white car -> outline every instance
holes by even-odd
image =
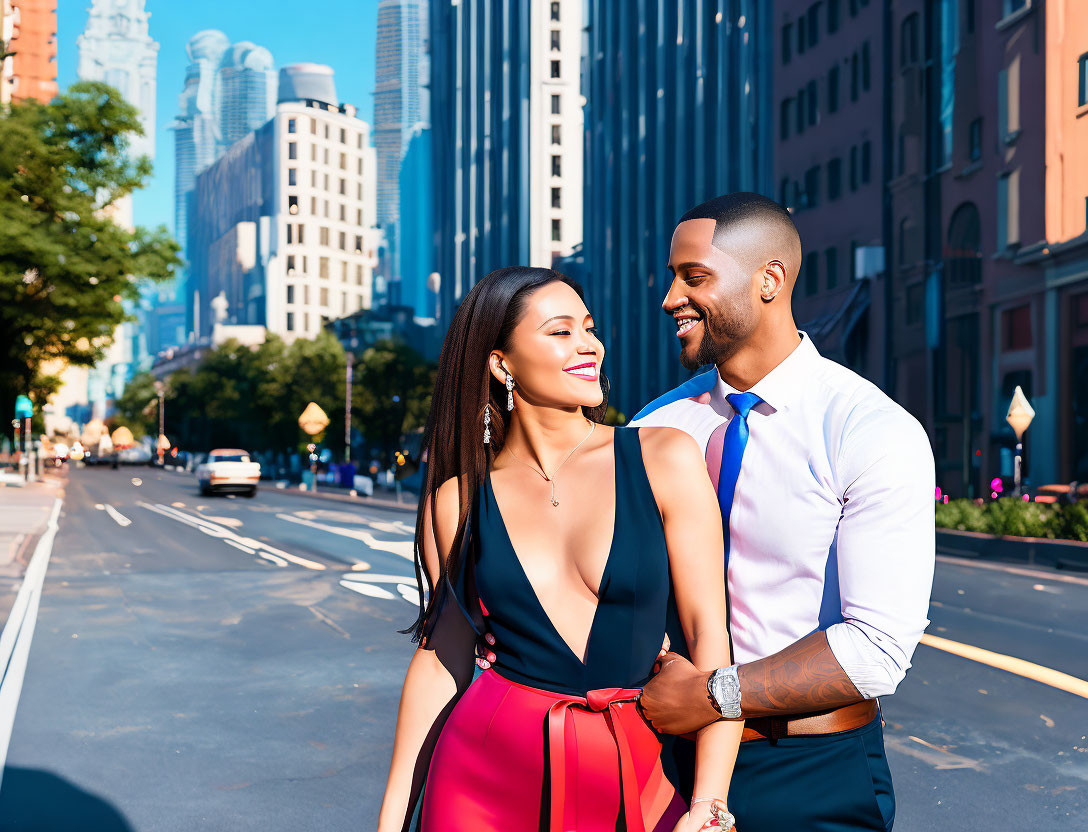
[[[261,471],[259,462],[252,461],[247,451],[235,449],[217,449],[210,452],[207,460],[196,468],[196,475],[201,494],[208,495],[217,492],[240,492],[252,497],[257,493]]]

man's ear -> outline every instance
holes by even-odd
[[[760,273],[760,295],[762,300],[768,303],[774,300],[786,286],[787,282],[786,268],[780,260],[772,260],[765,264]]]

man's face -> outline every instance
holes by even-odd
[[[733,257],[714,246],[713,240],[716,224],[713,219],[693,219],[678,224],[672,239],[669,268],[675,277],[661,308],[677,321],[677,336],[681,342],[681,363],[691,371],[705,364],[719,364],[735,351],[754,329],[758,320],[757,295],[751,275]]]

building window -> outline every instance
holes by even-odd
[[[318,125],[316,120],[310,121],[311,133],[316,135],[318,131]]]
[[[345,231],[340,231],[338,237],[339,246],[340,250],[347,250],[347,235]]]
[[[836,247],[832,247],[825,250],[825,265],[827,288],[832,290],[837,286],[838,276],[838,253]]]
[[[551,222],[551,237],[552,241],[561,241],[562,237],[561,234],[561,219],[553,218]]]
[[[561,170],[561,157],[558,155],[553,155],[551,158],[552,177],[559,177],[562,175]]]
[[[840,0],[827,0],[827,25],[828,33],[832,34],[838,31],[840,20]]]
[[[297,124],[296,119],[292,118],[288,120],[288,133],[293,134],[297,132]]]
[[[297,170],[294,168],[288,168],[288,186],[297,186]]]
[[[560,2],[552,2],[550,6],[550,19],[553,21],[560,21]]]
[[[323,148],[323,162],[326,166],[330,164],[330,153],[329,148]]]
[[[869,91],[871,87],[871,72],[870,45],[869,41],[865,41],[862,45],[861,52],[861,83],[863,91]]]
[[[355,235],[354,242],[354,249],[355,253],[362,253],[363,237],[360,235]]]
[[[965,26],[967,34],[973,34],[975,30],[975,0],[966,0],[965,5]]]
[[[805,200],[805,207],[809,208],[813,208],[817,206],[819,202],[820,192],[820,168],[818,165],[809,168],[805,173],[804,178]]]
[[[294,226],[289,223],[286,226],[286,243],[289,245],[294,243]]]
[[[329,278],[329,257],[319,257],[319,278]]]
[[[550,33],[550,40],[551,50],[556,51],[561,51],[561,40],[560,42],[561,34],[559,30],[552,30]]]
[[[827,108],[829,113],[836,113],[839,107],[840,81],[840,67],[836,64],[831,67],[828,77],[828,103]]]
[[[1078,106],[1083,106],[1088,105],[1088,53],[1079,57],[1078,64]]]
[[[861,184],[868,184],[871,179],[871,141],[866,141],[862,144],[861,151]]]
[[[317,151],[318,150],[316,145],[311,145],[311,161],[316,162],[318,158]]]
[[[817,81],[813,79],[808,82],[806,90],[807,100],[807,110],[808,124],[812,126],[816,125],[818,121],[818,100]]]
[[[814,252],[806,256],[804,261],[805,281],[805,294],[810,296],[816,294],[819,290],[819,255]]]
[[[342,128],[340,130],[340,144],[347,144],[347,134],[346,129]]]
[[[841,197],[842,187],[842,160],[838,157],[834,157],[828,163],[828,171],[827,194],[829,202],[836,200]]]
[[[347,207],[342,202],[339,206],[339,220],[342,222],[346,222]]]
[[[319,243],[323,246],[328,247],[330,243],[330,229],[327,227],[320,227],[319,232]]]
[[[1008,16],[1018,11],[1028,5],[1028,0],[1004,0],[1003,5],[1003,12],[1004,16]]]
[[[852,192],[857,190],[858,186],[858,149],[856,145],[850,148],[849,161],[849,170],[848,175],[849,183],[849,187]]]
[[[363,226],[363,213],[362,209],[357,209],[357,213],[356,224],[358,226]]]
[[[346,261],[341,261],[341,278],[342,282],[347,283],[349,275],[349,263]]]
[[[360,264],[356,266],[356,285],[361,286],[363,285],[363,273],[364,275],[363,266]]]
[[[919,17],[917,13],[911,13],[905,17],[901,25],[900,36],[900,67],[912,66],[917,63],[919,58],[918,52],[919,40]]]
[[[294,215],[298,214],[299,209],[298,196],[296,195],[288,195],[288,210],[290,214]]]
[[[557,94],[551,94],[551,113],[557,115],[561,113],[561,96]]]
[[[1014,170],[998,178],[997,211],[997,251],[1002,252],[1007,248],[1020,242],[1019,227],[1019,170]]]
[[[286,313],[286,330],[290,332],[295,330],[295,318],[294,313],[290,311]]]
[[[808,47],[815,47],[818,42],[819,36],[819,19],[820,3],[816,2],[809,7],[807,13]]]
[[[561,127],[558,125],[551,125],[551,145],[561,145]]]
[[[849,0],[848,5],[849,13],[851,17],[856,17],[857,13],[858,15],[859,5],[858,0]]]
[[[792,46],[793,30],[792,23],[787,23],[783,25],[781,32],[781,59],[783,65],[790,63],[792,56]]]
[[[329,140],[330,136],[330,125],[326,123],[324,126],[324,138]]]
[[[560,64],[560,60],[552,60],[550,63],[551,67],[550,72],[551,78],[556,79],[561,78]]]
[[[288,142],[288,158],[294,160],[298,158],[297,147],[297,142]]]
[[[807,112],[805,91],[803,89],[798,91],[796,98],[796,130],[798,134],[803,133],[807,120]]]
[[[1024,305],[1002,311],[1002,335],[1003,351],[1008,352],[1030,349],[1033,344],[1030,309],[1030,305]]]
[[[286,290],[286,304],[293,304],[295,299],[295,285],[287,285]]]
[[[310,303],[310,287],[308,283],[303,286],[303,304],[308,306]]]
[[[851,68],[850,91],[850,97],[851,101],[857,101],[859,94],[859,57],[856,51],[852,55],[850,61]]]
[[[341,170],[347,170],[347,155],[344,153],[340,153],[339,158],[339,166]]]
[[[561,188],[557,187],[551,187],[551,205],[553,209],[561,209]]]
[[[286,260],[286,270],[288,275],[293,275],[295,272],[295,255],[287,255]]]
[[[328,288],[323,287],[320,289],[319,300],[319,305],[322,307],[328,307],[329,303],[329,292]]]
[[[807,22],[806,18],[803,14],[797,21],[797,50],[798,54],[803,54],[807,46]]]
[[[981,145],[982,135],[982,117],[974,119],[970,124],[969,129],[968,143],[969,151],[969,159],[972,161],[977,161],[981,159],[982,153]]]
[[[982,278],[981,225],[979,211],[973,202],[965,202],[956,208],[949,221],[948,246],[945,255],[945,266],[949,281],[953,284],[978,284]]]
[[[998,88],[998,117],[1001,141],[1008,141],[1019,133],[1020,127],[1019,117],[1020,113],[1020,62],[1019,55],[1015,55],[1007,68],[999,71]]]
[[[301,331],[308,332],[309,330],[309,319],[310,317],[308,312],[303,312],[303,330]]]
[[[785,98],[780,105],[780,139],[785,140],[789,138],[790,132],[790,115],[793,104],[793,98]]]

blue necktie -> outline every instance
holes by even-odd
[[[717,493],[723,521],[726,565],[728,565],[730,545],[730,533],[729,520],[743,455],[749,436],[747,421],[748,413],[763,400],[752,392],[731,394],[725,397],[736,413],[728,424],[724,436],[721,465],[719,474]]]

